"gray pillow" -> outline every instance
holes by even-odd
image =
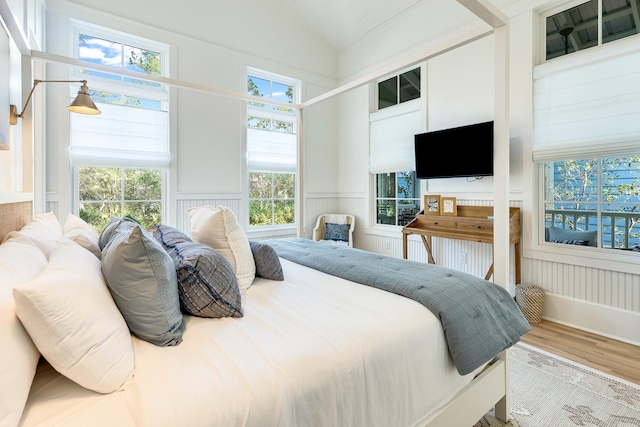
[[[176,273],[173,261],[158,242],[136,222],[127,218],[113,218],[100,236],[104,244],[102,251],[102,270],[113,298],[132,333],[142,339],[157,345],[164,346],[177,345],[182,341],[183,319],[180,309]]]
[[[548,229],[548,241],[553,242],[564,243],[564,241],[579,241],[588,242],[583,244],[590,246],[597,246],[597,230],[585,231],[580,231],[565,229],[557,227],[550,226]]]
[[[176,270],[181,308],[184,312],[195,316],[211,318],[232,317],[243,317],[243,312],[240,290],[236,276],[229,262],[216,250],[204,244],[194,242],[187,236],[175,228],[164,225],[158,225],[154,231],[153,236],[162,246],[173,261]]]
[[[250,241],[251,251],[253,255],[256,268],[256,275],[263,278],[281,281],[285,279],[279,258],[275,250],[269,245],[255,241]]]

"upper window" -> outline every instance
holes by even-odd
[[[420,98],[421,89],[420,76],[420,67],[414,69],[392,77],[378,83],[378,108],[379,110],[408,101],[415,99]]]
[[[590,0],[578,5],[553,14],[546,17],[546,60],[551,59],[619,39],[638,34],[638,6],[636,0]]]
[[[557,161],[544,163],[545,201],[545,240],[558,243],[620,249],[640,248],[640,156]]]
[[[263,98],[265,102],[248,101],[247,106],[247,149],[249,193],[249,226],[259,226],[290,225],[295,224],[295,187],[297,163],[297,115],[295,109],[286,105],[299,101],[299,81],[250,68],[247,77],[247,94]],[[270,100],[277,101],[281,104],[271,104]]]
[[[160,222],[162,217],[164,180],[169,163],[169,89],[164,85],[144,80],[144,75],[168,75],[168,49],[166,45],[99,27],[78,23],[75,29],[75,52],[78,59],[114,68],[112,73],[81,68],[73,69],[73,77],[87,79],[92,98],[103,112],[98,116],[70,115],[70,154],[75,176],[75,206],[79,216],[100,231],[112,215],[120,216],[129,215],[148,227]],[[140,79],[123,74],[124,69],[139,74]]]

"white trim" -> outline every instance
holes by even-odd
[[[543,318],[547,320],[621,341],[638,346],[640,346],[640,313],[616,308],[550,293],[546,293]]]

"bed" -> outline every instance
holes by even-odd
[[[41,426],[57,425],[72,426],[402,426],[472,426],[494,405],[498,416],[507,418],[507,349],[502,349],[476,365],[466,365],[461,376],[459,363],[453,361],[442,321],[421,302],[370,285],[366,286],[289,259],[286,247],[262,242],[259,247],[276,258],[280,276],[273,280],[250,245],[254,259],[252,281],[238,280],[242,313],[212,319],[183,313],[179,343],[159,345],[132,333],[120,342],[130,341],[134,364],[131,374],[119,377],[116,390],[95,392],[97,381],[85,383],[87,374],[74,372],[75,366],[60,369],[40,354],[51,354],[41,350],[43,338],[25,322],[15,319],[23,298],[14,292],[16,311],[7,302],[8,286],[22,289],[43,275],[49,265],[75,258],[72,268],[100,268],[100,262],[77,237],[73,240],[62,225],[56,243],[46,240],[45,244],[57,247],[37,272],[18,274],[5,264],[10,253],[38,251],[23,236],[13,232],[0,247],[0,272],[4,323],[11,322],[13,341],[29,348],[28,357],[10,358],[18,366],[2,368],[2,387],[13,387],[10,403],[19,409],[9,413],[3,401],[0,425]],[[499,327],[513,329],[517,340],[529,327],[521,314],[501,319]],[[192,238],[207,241],[197,217],[192,211]],[[238,278],[245,278],[250,265],[229,262]],[[339,248],[342,258],[350,259],[352,248]],[[27,226],[39,221],[50,225],[52,217],[36,218]],[[28,264],[40,264],[34,254]],[[307,243],[293,238],[294,253],[296,244]],[[7,335],[8,326],[3,325],[0,333]],[[18,371],[26,373],[27,378],[17,378]],[[118,308],[118,296],[111,292]]]

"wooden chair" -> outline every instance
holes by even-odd
[[[344,245],[349,247],[353,247],[353,233],[355,226],[355,218],[353,215],[345,214],[323,214],[318,217],[313,233],[313,240],[325,243],[339,245]],[[332,224],[328,226],[327,224]]]

